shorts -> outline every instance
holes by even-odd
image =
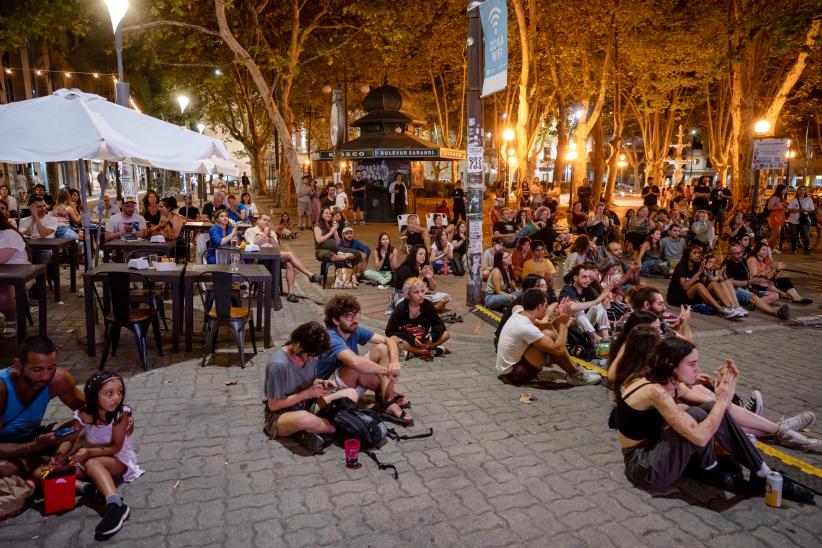
[[[264,432],[269,439],[273,439],[278,437],[277,426],[278,421],[281,416],[287,413],[303,410],[313,413],[317,411],[317,399],[309,399],[304,402],[303,408],[298,410],[290,409],[285,410],[271,411],[265,403],[263,404],[264,410]]]
[[[536,378],[540,374],[540,369],[529,362],[524,356],[515,364],[513,366],[511,371],[505,375],[508,381],[516,385],[526,384]]]
[[[306,201],[298,200],[298,217],[305,215],[311,215],[311,207],[312,205],[310,200]]]
[[[366,200],[365,195],[352,194],[353,204],[353,211],[365,211],[365,206]]]
[[[753,296],[753,293],[745,289],[741,288],[735,288],[736,297],[742,307],[746,306],[750,303]]]

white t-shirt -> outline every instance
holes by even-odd
[[[0,230],[0,248],[4,249],[8,248],[15,249],[14,254],[3,264],[29,264],[29,262],[24,239],[14,230],[6,229],[8,230]]]
[[[344,212],[347,208],[348,204],[347,195],[342,191],[338,190],[336,196],[335,205]]]
[[[815,207],[813,201],[809,196],[805,196],[801,202],[795,197],[789,202],[788,207],[800,209],[807,213],[811,212]],[[787,218],[787,222],[793,224],[799,224],[800,211],[796,211],[790,213]]]
[[[263,231],[256,226],[254,226],[245,230],[243,236],[246,242],[250,244],[256,244],[257,237],[263,234]],[[276,242],[277,238],[275,231],[271,230],[270,235]],[[257,244],[262,246],[271,244],[269,240],[264,240],[261,244]]]
[[[509,373],[514,365],[521,360],[529,346],[543,337],[541,330],[526,317],[521,314],[522,306],[517,306],[513,309],[513,313],[505,324],[499,336],[497,352],[496,370],[503,375]]]
[[[48,214],[41,218],[41,223],[45,228],[53,230],[49,235],[41,235],[38,230],[36,224],[34,224],[31,216],[23,218],[20,221],[19,229],[21,233],[26,233],[31,225],[31,236],[36,238],[39,237],[47,237],[51,238],[55,237],[55,231],[60,225],[60,219],[50,214]]]
[[[15,197],[10,194],[4,199],[8,202],[8,209],[10,214],[16,211],[17,207],[17,201]]]
[[[138,233],[146,229],[146,221],[141,215],[135,214],[129,217],[120,212],[110,217],[106,225],[105,230],[110,233],[123,232],[125,229],[125,225],[130,223],[134,225],[135,233]]]

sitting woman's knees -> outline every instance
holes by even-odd
[[[699,406],[691,406],[686,409],[686,411],[692,418],[698,422],[702,422],[707,416],[710,409],[706,410],[703,407],[703,405],[710,404],[712,408],[713,402],[706,402]]]
[[[358,402],[359,394],[356,389],[348,388],[339,390],[336,394],[340,397],[345,397],[350,399],[355,402]]]

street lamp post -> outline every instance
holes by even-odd
[[[791,186],[791,176],[792,178],[791,169],[791,161],[796,155],[796,150],[789,149],[786,153],[786,185],[790,187]]]
[[[768,135],[771,129],[771,125],[769,121],[765,119],[761,119],[755,123],[754,129],[755,135],[754,140],[762,139]],[[756,213],[758,208],[760,180],[760,169],[755,169],[753,175],[754,175],[753,180],[752,213]]]
[[[510,178],[511,174],[510,157],[511,155],[508,148],[508,143],[514,140],[515,134],[511,127],[504,130],[502,135],[503,141],[502,147],[500,155],[504,158],[508,158],[505,163],[505,167],[506,171],[502,180],[507,182]],[[508,205],[510,191],[509,187],[505,199],[505,203]]]
[[[128,108],[129,106],[130,93],[129,84],[124,81],[122,54],[123,45],[122,30],[122,21],[129,7],[129,0],[104,0],[109,13],[115,37],[115,42],[118,71],[118,79],[115,85],[115,102],[119,105]]]

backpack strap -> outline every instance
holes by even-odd
[[[393,471],[395,481],[398,480],[398,473],[396,468],[394,465],[381,463],[374,452],[369,450],[363,450],[362,452],[371,458],[378,466],[379,470],[385,470],[392,469]]]
[[[433,435],[433,428],[429,428],[429,432],[427,433],[415,435],[399,435],[394,428],[387,428],[387,437],[397,442],[407,440],[420,439],[430,437]]]

